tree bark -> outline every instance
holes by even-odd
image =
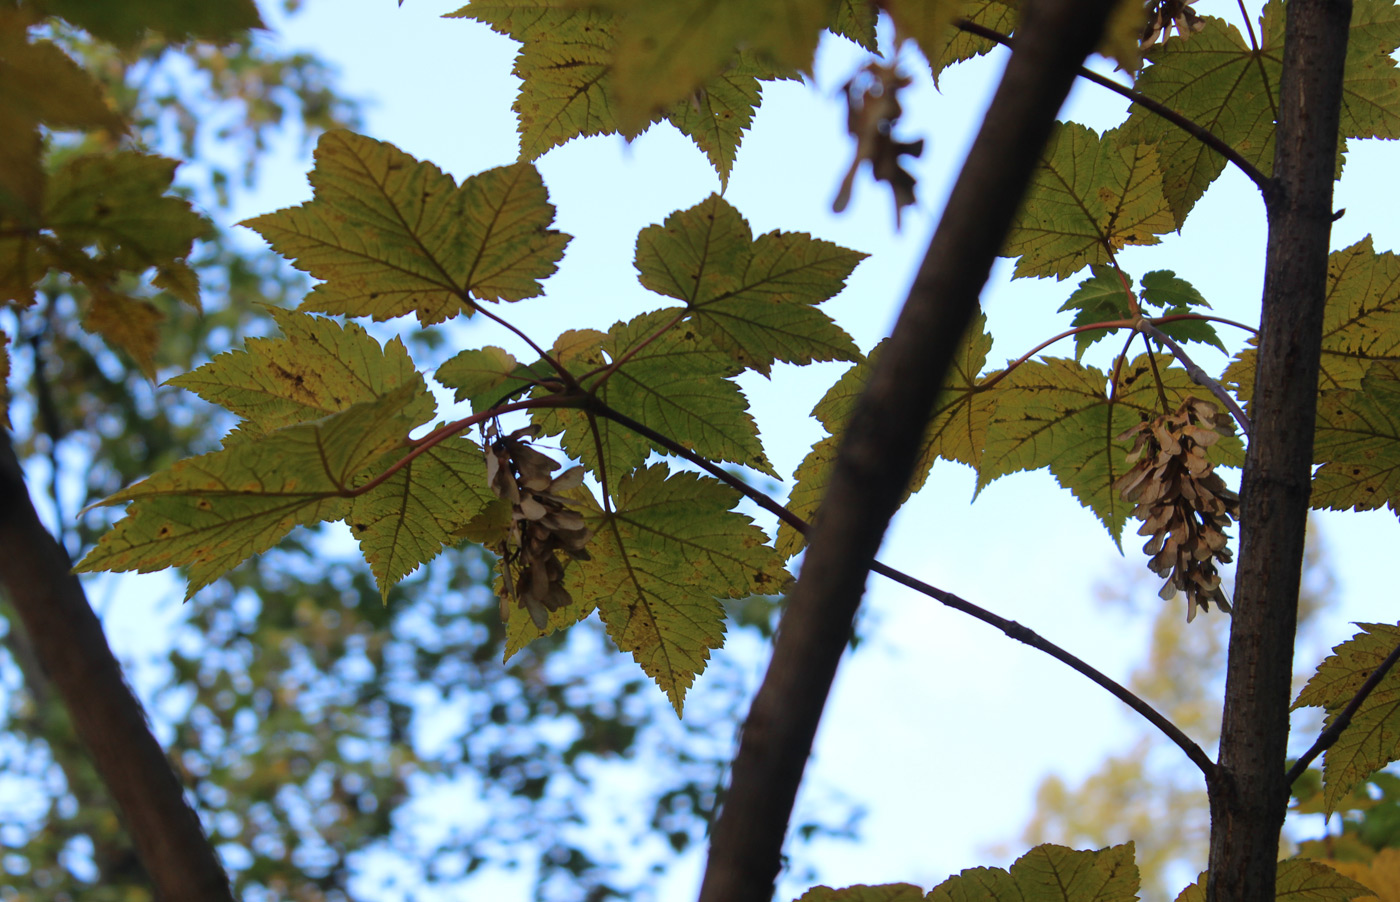
[[[1026,0],[1012,56],[925,256],[895,328],[844,433],[829,489],[811,534],[801,573],[778,631],[773,657],[745,724],[729,791],[715,827],[700,902],[767,902],[772,896],[791,810],[832,680],[849,638],[869,568],[912,473],[926,423],[964,331],[976,311],[978,297],[1020,205],[1058,111],[1085,57],[1096,44],[1114,0]]]
[[[1269,226],[1256,381],[1251,408],[1253,430],[1242,479],[1241,533],[1218,772],[1210,791],[1212,822],[1207,898],[1221,902],[1274,899],[1278,840],[1288,801],[1285,764],[1296,618],[1310,490],[1318,371],[1326,285],[1341,88],[1351,10],[1351,0],[1289,0],[1273,182],[1265,198]]]
[[[196,815],[184,797],[183,788],[150,729],[144,711],[128,685],[65,552],[43,526],[34,509],[8,435],[0,429],[0,550],[0,586],[19,615],[38,661],[64,701],[79,736],[118,807],[161,902],[234,902],[228,878]]]

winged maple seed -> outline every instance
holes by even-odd
[[[844,89],[848,104],[848,131],[856,140],[855,157],[842,183],[833,205],[833,212],[841,213],[849,202],[855,178],[863,162],[870,161],[875,179],[890,183],[895,201],[896,228],[900,225],[902,208],[915,203],[916,178],[904,168],[899,157],[906,155],[917,157],[922,154],[924,143],[922,139],[911,142],[895,141],[892,133],[903,111],[897,93],[911,84],[911,79],[898,71],[897,66],[871,61],[860,72],[870,78],[863,91],[858,91],[856,85],[859,75],[846,83]]]
[[[1136,441],[1127,458],[1131,468],[1113,484],[1124,499],[1137,504],[1133,516],[1144,521],[1137,534],[1150,537],[1143,550],[1152,556],[1148,566],[1157,574],[1169,578],[1160,593],[1164,600],[1179,590],[1188,596],[1188,623],[1199,610],[1208,610],[1211,599],[1223,610],[1231,610],[1215,564],[1233,560],[1224,531],[1239,514],[1239,497],[1226,487],[1205,456],[1205,450],[1233,431],[1233,421],[1208,401],[1189,397],[1175,413],[1140,423],[1119,436],[1120,442],[1136,435]]]
[[[510,600],[528,611],[536,627],[542,630],[547,626],[549,613],[573,602],[562,584],[565,566],[558,556],[558,551],[577,561],[590,559],[585,547],[591,534],[580,514],[559,493],[576,488],[583,482],[583,467],[572,467],[556,477],[552,475],[561,465],[533,448],[527,441],[535,437],[540,429],[534,424],[500,437],[494,425],[488,430],[487,467],[488,483],[495,494],[512,505],[512,519],[507,538],[497,544],[504,589],[500,600],[502,621],[508,621]]]
[[[1174,27],[1180,37],[1186,39],[1204,28],[1205,23],[1192,8],[1192,0],[1152,0],[1147,7],[1148,20],[1143,30],[1140,43],[1143,49],[1152,47],[1159,39],[1164,41]]]

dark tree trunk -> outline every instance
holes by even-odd
[[[144,711],[125,680],[64,550],[45,529],[34,510],[8,435],[0,429],[0,586],[19,615],[37,662],[63,699],[78,735],[117,805],[161,902],[234,902],[225,872],[196,815],[183,796],[183,788],[150,729]]]
[[[1208,897],[1218,901],[1273,900],[1279,835],[1288,799],[1285,762],[1292,663],[1306,519],[1309,506],[1316,397],[1343,70],[1351,11],[1351,0],[1289,0],[1273,184],[1265,196],[1269,227],[1256,382],[1251,409],[1253,429],[1242,481],[1241,542],[1230,643],[1219,768],[1210,790],[1212,821]]]
[[[728,794],[716,826],[700,897],[703,902],[767,902],[772,896],[791,810],[826,698],[851,631],[869,568],[912,473],[925,426],[952,357],[971,318],[995,256],[1002,247],[1060,107],[1085,57],[1094,48],[1115,0],[1025,0],[1013,53],[890,339],[844,434],[829,490],[812,533],[799,580],[778,631],[774,654],[745,724]]]

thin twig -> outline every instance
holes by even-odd
[[[1067,665],[1108,691],[1139,714],[1180,747],[1191,761],[1199,767],[1208,779],[1212,777],[1215,766],[1203,750],[1178,727],[1143,699],[1076,656],[1017,622],[999,616],[956,595],[923,582],[877,560],[872,567],[872,571],[958,611],[995,627],[1011,638],[1043,652]],[[779,502],[708,460],[658,432],[599,401],[589,405],[588,410],[634,431],[723,481],[803,535],[808,533],[810,525]]]
[[[1285,785],[1289,787],[1304,773],[1311,762],[1335,743],[1366,699],[1385,677],[1400,658],[1400,643],[1390,654],[1375,668],[1350,701],[1337,715],[1330,725],[1324,730],[1306,753],[1299,758],[1287,772],[1285,778]]]
[[[1176,359],[1181,363],[1192,380],[1206,388],[1222,402],[1231,413],[1247,439],[1251,434],[1251,424],[1246,414],[1226,389],[1193,361],[1180,344],[1164,333],[1150,322],[1144,320],[1139,323],[1138,328],[1141,332],[1169,348]]]
[[[1179,127],[1233,163],[1264,193],[1270,190],[1271,180],[1227,143],[1212,132],[1189,118],[1142,94],[1085,67],[1080,67],[1079,76],[1108,89]],[[1009,47],[1014,47],[1014,39],[984,26],[966,19],[960,19],[955,24],[959,29]]]

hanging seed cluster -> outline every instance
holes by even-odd
[[[1140,423],[1119,437],[1120,442],[1137,436],[1127,460],[1131,467],[1113,486],[1125,500],[1136,503],[1133,515],[1143,522],[1137,534],[1150,537],[1143,551],[1152,556],[1148,567],[1167,581],[1159,594],[1166,600],[1179,591],[1187,596],[1189,621],[1212,600],[1224,611],[1230,611],[1229,599],[1223,591],[1217,565],[1233,560],[1225,532],[1239,512],[1239,497],[1225,486],[1204,453],[1224,435],[1233,434],[1233,421],[1208,401],[1191,397],[1175,413]]]
[[[553,474],[560,464],[531,447],[527,440],[536,436],[539,426],[526,427],[501,437],[494,426],[488,431],[487,466],[488,483],[495,494],[512,505],[512,519],[508,538],[498,546],[504,590],[500,600],[502,621],[508,621],[510,599],[528,611],[536,627],[544,630],[550,613],[573,602],[562,584],[565,566],[558,556],[561,551],[569,559],[589,560],[585,547],[591,534],[580,514],[568,507],[570,501],[559,494],[582,485],[583,467],[572,467],[555,478]]]
[[[1146,49],[1169,36],[1173,28],[1184,40],[1202,30],[1206,24],[1192,7],[1193,0],[1149,0],[1146,7],[1148,20],[1140,37],[1141,48]]]

